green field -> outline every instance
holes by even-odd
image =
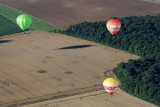
[[[21,29],[16,25],[18,24],[16,24],[11,21],[0,15],[0,36],[14,34],[12,33],[17,33],[21,32]]]
[[[0,26],[1,30],[0,31],[0,35],[4,35],[16,33],[21,32],[23,31],[21,30],[18,28],[17,29],[18,25],[16,23],[16,19],[18,15],[23,14],[23,12],[17,10],[6,6],[1,4],[0,5]],[[30,27],[31,30],[43,31],[52,32],[64,30],[61,28],[60,28],[48,23],[33,16],[31,16],[32,18],[32,23]]]
[[[146,1],[150,2],[159,3],[160,5],[160,0],[143,0]]]

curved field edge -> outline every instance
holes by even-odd
[[[130,60],[126,63],[120,63],[113,71],[117,77],[121,82],[121,87],[119,87],[128,93],[157,105],[160,105],[160,71],[160,47],[159,49],[160,43],[160,37],[159,33],[160,31],[159,26],[160,22],[159,18],[160,16],[159,14],[155,16],[145,15],[147,16],[138,16],[140,17],[134,16],[118,18],[121,22],[122,26],[120,31],[118,33],[115,38],[112,37],[110,33],[106,30],[106,21],[95,22],[89,23],[91,22],[85,22],[70,26],[66,31],[62,33],[76,37],[94,42],[112,47],[118,49],[137,55],[141,56],[141,58],[137,60]],[[137,81],[142,81],[140,82]]]
[[[55,32],[63,30],[63,29],[48,23],[44,21],[33,16],[31,16],[32,18],[32,23],[30,27],[31,30],[44,31],[51,32]],[[7,6],[2,4],[0,4],[0,15],[6,18],[16,24],[16,19],[18,15],[22,14],[26,14],[27,13],[23,13],[23,12]]]

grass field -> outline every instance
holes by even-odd
[[[51,32],[55,32],[53,31],[57,30],[55,31],[64,30],[60,28],[48,23],[33,16],[32,17],[32,23],[30,27],[31,30],[46,31]],[[3,20],[5,21],[9,20],[10,21],[15,24],[16,24],[16,19],[18,15],[23,14],[23,12],[17,10],[6,6],[1,4],[0,5],[0,12],[1,18],[2,16],[6,18],[8,20]],[[4,28],[2,32],[0,33],[4,32],[11,31],[9,32],[15,33],[17,32],[13,30],[15,29],[11,29],[8,25],[5,27],[1,25],[0,26],[2,26]],[[4,21],[3,23],[5,23]],[[7,21],[6,23],[8,23]]]
[[[17,33],[21,32],[21,29],[16,25],[18,24],[16,24],[11,21],[0,15],[0,36],[14,34],[12,33]]]
[[[160,5],[160,0],[143,0],[146,1],[155,3],[159,3]]]

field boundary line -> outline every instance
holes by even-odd
[[[21,106],[31,104],[45,101],[57,99],[61,98],[68,97],[76,95],[78,95],[82,94],[96,91],[101,90],[103,90],[102,84],[99,85],[91,86],[90,87],[78,88],[75,89],[62,92],[60,92],[56,93],[43,96],[35,97],[26,99],[13,102],[6,103],[0,104],[0,106],[4,106],[13,107]]]

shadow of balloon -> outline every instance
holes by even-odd
[[[68,49],[72,49],[85,48],[94,46],[96,45],[78,45],[74,46],[70,46],[61,48],[55,49],[58,50]]]
[[[5,43],[12,42],[14,40],[0,40],[0,43]]]

